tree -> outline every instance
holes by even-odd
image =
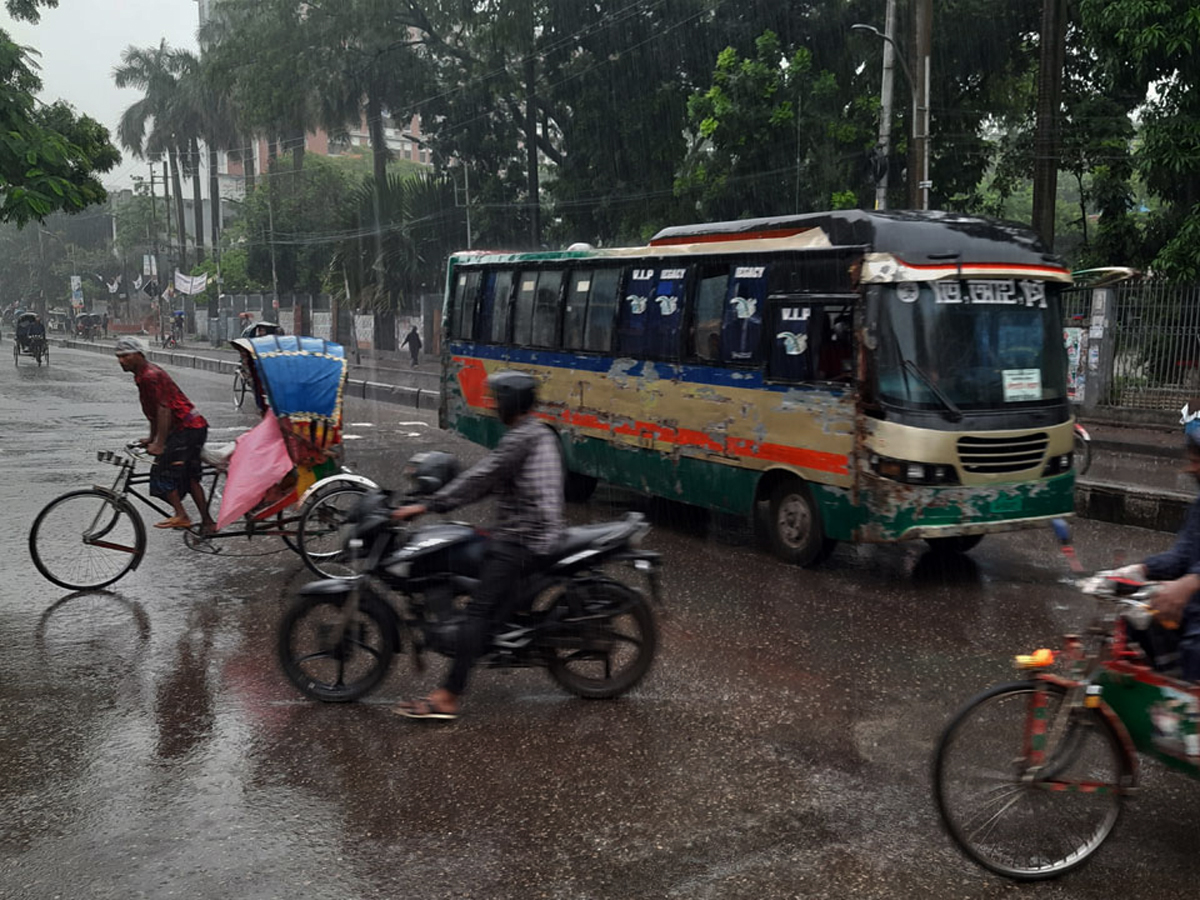
[[[463,211],[455,205],[454,185],[448,178],[427,174],[410,178],[394,174],[388,177],[386,190],[381,197],[377,195],[373,181],[367,181],[352,195],[344,213],[343,225],[348,230],[359,229],[357,234],[341,243],[332,262],[333,284],[344,274],[351,297],[358,298],[360,305],[385,312],[419,312],[418,297],[421,292],[440,289],[444,271],[443,261],[462,244],[465,225]],[[380,240],[376,242],[373,224],[377,215],[382,223]]]
[[[1098,67],[1121,93],[1129,110],[1139,105],[1140,129],[1133,161],[1150,191],[1164,202],[1160,212],[1148,225],[1146,251],[1155,255],[1153,269],[1176,278],[1194,278],[1200,269],[1200,247],[1193,238],[1200,233],[1200,98],[1195,87],[1200,81],[1200,2],[1196,0],[1080,0],[1081,21],[1096,46]]]
[[[76,212],[105,199],[107,193],[95,175],[111,170],[121,158],[110,142],[108,130],[89,117],[79,115],[62,101],[48,106],[39,105],[34,96],[41,87],[29,51],[15,44],[6,33],[0,30],[0,221],[13,222],[22,226],[33,220],[41,220],[54,211]]]
[[[865,191],[868,186],[861,174],[866,153],[875,141],[870,101],[846,102],[833,73],[815,70],[811,53],[803,46],[785,55],[778,36],[768,30],[757,39],[754,58],[743,58],[732,46],[718,56],[711,87],[692,96],[687,107],[694,141],[675,190],[693,199],[702,217],[720,219],[826,209],[834,205],[834,197],[847,189]]]
[[[183,156],[190,152],[187,115],[180,95],[179,78],[180,66],[178,54],[163,40],[157,47],[143,48],[128,47],[122,54],[122,64],[114,71],[114,81],[118,87],[135,87],[145,95],[125,110],[118,127],[118,135],[123,145],[138,157],[151,159],[164,155],[169,159],[180,247],[179,264],[181,269],[188,269],[180,170]]]

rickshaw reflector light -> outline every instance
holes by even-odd
[[[1101,703],[1101,697],[1097,694],[1088,694],[1084,700],[1084,706],[1090,709],[1094,709],[1099,707]]]
[[[1030,669],[1047,667],[1053,664],[1055,660],[1056,652],[1048,648],[1040,648],[1031,654],[1019,655],[1014,658],[1014,664],[1019,669]]]

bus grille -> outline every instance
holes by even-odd
[[[1045,432],[1007,437],[977,437],[965,436],[959,439],[957,445],[961,465],[966,472],[988,474],[1016,472],[1033,468],[1042,464],[1048,444],[1048,437]]]

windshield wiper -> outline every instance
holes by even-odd
[[[949,414],[947,417],[952,421],[962,421],[963,413],[951,399],[937,385],[928,374],[923,371],[913,360],[906,358],[901,361],[904,370],[910,372],[923,382],[941,403]]]

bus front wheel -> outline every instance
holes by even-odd
[[[984,536],[980,534],[973,535],[960,535],[937,538],[926,538],[926,542],[932,551],[939,553],[956,554],[967,553],[981,542]]]
[[[765,523],[766,535],[773,553],[783,561],[804,567],[815,565],[828,557],[836,545],[836,541],[825,537],[819,510],[807,485],[799,478],[791,478],[778,484],[771,492],[767,519]]]

